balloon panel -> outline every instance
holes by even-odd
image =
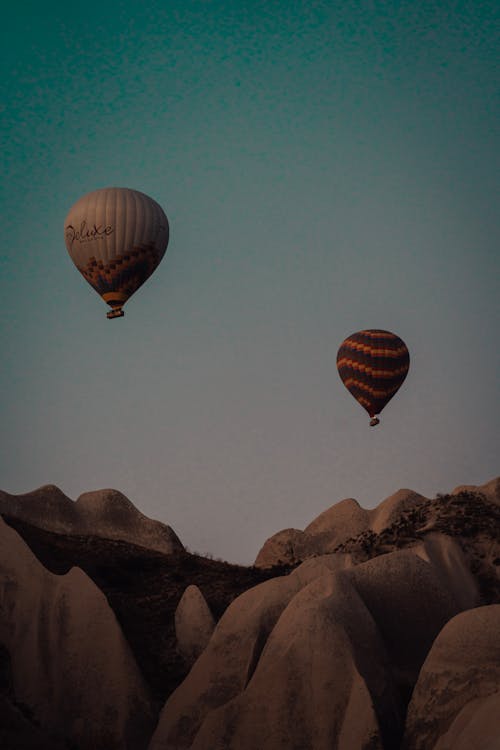
[[[68,252],[78,269],[95,290],[111,304],[114,298],[122,303],[132,295],[154,271],[163,257],[168,243],[169,229],[167,217],[160,206],[154,200],[142,193],[125,188],[105,188],[85,195],[75,203],[68,213],[65,223],[65,239]]]
[[[375,329],[371,329],[352,334],[341,344],[337,356],[337,365],[340,376],[345,386],[371,417],[378,415],[403,384],[409,369],[409,352],[403,341],[391,332]]]

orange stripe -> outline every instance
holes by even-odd
[[[352,378],[348,378],[344,383],[347,389],[353,386],[368,393],[375,398],[385,398],[390,395],[392,395],[399,389],[401,384],[396,385],[391,388],[383,390],[378,390],[360,381],[356,380]],[[356,397],[359,401],[363,397]]]
[[[364,330],[352,335],[357,336],[364,335],[371,338],[382,338],[396,340],[400,339],[396,335],[390,332],[381,330],[373,329],[367,329],[369,330]]]
[[[359,403],[365,407],[370,410],[372,410],[372,402],[362,396],[357,396],[356,399]]]
[[[368,345],[359,343],[354,341],[347,340],[343,342],[342,346],[346,346],[354,350],[366,353],[372,356],[385,357],[391,357],[396,358],[408,352],[406,346],[402,346],[396,349],[378,348]]]
[[[337,363],[338,368],[345,366],[352,368],[352,369],[373,376],[371,377],[389,378],[396,377],[407,373],[410,367],[406,364],[394,370],[378,370],[372,367],[368,366],[343,356]]]

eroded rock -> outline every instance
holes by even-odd
[[[499,696],[500,692],[500,604],[473,608],[459,614],[445,625],[434,642],[419,675],[408,710],[404,743],[405,750],[438,750],[497,747],[488,743],[492,737],[500,738]]]
[[[175,629],[178,649],[187,664],[191,666],[206,647],[214,630],[215,622],[211,612],[202,593],[196,585],[190,585],[185,590],[175,612]]]
[[[158,521],[150,519],[142,514],[123,494],[115,490],[107,489],[84,493],[74,502],[67,497],[54,485],[48,485],[23,495],[11,495],[0,490],[0,514],[17,519],[51,532],[72,535],[88,535],[124,541],[167,554],[183,551],[184,547],[171,527]]]
[[[13,698],[11,705],[17,704],[27,707],[36,724],[46,731],[73,743],[78,748],[100,748],[138,750],[145,747],[154,725],[154,718],[148,691],[125,639],[104,595],[79,568],[72,568],[66,575],[58,576],[49,573],[38,561],[17,533],[0,519],[0,640],[9,655]]]

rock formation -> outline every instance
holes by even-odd
[[[289,576],[275,578],[258,585],[238,597],[228,608],[219,622],[206,649],[197,660],[186,679],[172,696],[163,713],[161,723],[163,728],[159,730],[158,747],[164,747],[163,732],[167,734],[172,747],[189,747],[202,721],[210,711],[224,704],[241,693],[252,676],[265,643],[276,622],[292,597],[302,588],[310,583],[320,573],[341,568],[350,564],[349,556],[338,555],[307,561]]]
[[[436,535],[427,543],[381,556],[353,567],[350,556],[335,554],[310,559],[288,576],[270,580],[246,592],[233,602],[218,624],[210,642],[184,682],[167,702],[151,744],[151,750],[245,750],[257,747],[267,750],[278,748],[328,750],[339,740],[338,748],[397,747],[403,730],[404,706],[434,638],[446,622],[465,607],[476,606],[479,594],[458,546],[451,540]],[[459,593],[452,579],[465,575],[465,589]]]
[[[417,493],[407,489],[401,489],[387,498],[374,509],[369,512],[369,528],[376,533],[379,533],[391,526],[395,522],[405,513],[417,508],[423,503],[428,502],[428,499]]]
[[[369,512],[362,508],[354,498],[348,498],[332,506],[322,513],[305,528],[306,534],[321,541],[326,553],[333,550],[347,539],[362,533],[369,527]]]
[[[354,498],[346,499],[332,506],[317,517],[304,530],[288,529],[278,532],[268,539],[259,552],[254,564],[258,567],[271,567],[279,565],[293,565],[315,555],[329,554],[351,539],[369,531],[379,533],[388,527],[405,512],[426,501],[424,497],[410,490],[400,490],[380,504],[376,509],[368,511],[362,508]]]
[[[138,511],[124,495],[115,490],[108,489],[84,493],[74,502],[67,497],[55,485],[46,485],[32,492],[22,495],[13,495],[0,491],[0,514],[29,523],[47,531],[70,535],[88,535],[125,541],[167,554],[183,550],[183,546],[174,531],[167,525],[148,518]]]
[[[268,539],[261,549],[254,564],[256,567],[265,568],[271,568],[275,566],[286,565],[294,565],[316,554],[316,548],[315,540],[302,530],[290,528],[278,532]]]
[[[191,666],[206,647],[215,627],[215,621],[203,595],[199,588],[194,585],[190,585],[186,589],[175,611],[175,629],[178,649],[187,664]]]
[[[451,495],[457,495],[464,492],[468,492],[476,494],[482,494],[488,501],[500,504],[500,477],[497,477],[480,486],[466,485],[459,486],[452,491]]]
[[[435,640],[422,668],[409,706],[404,744],[405,750],[448,750],[493,749],[500,746],[500,724],[499,720],[500,700],[500,605],[488,605],[461,613],[448,622]]]
[[[135,509],[118,493],[89,493],[74,503],[53,488],[40,491],[28,524],[5,515],[50,570],[67,575],[55,576],[43,568],[12,529],[0,525],[0,743],[9,748],[62,747],[69,741],[79,750],[101,747],[144,748],[148,732],[151,750],[412,750],[496,750],[500,733],[500,654],[497,635],[500,624],[500,481],[494,480],[480,487],[464,486],[430,500],[410,490],[400,490],[371,511],[349,498],[319,514],[303,531],[289,528],[270,538],[259,554],[259,567],[244,568],[186,553],[161,555],[146,546],[152,537],[141,531],[145,546],[110,538],[114,530],[140,529]],[[80,567],[104,590],[156,700],[154,711],[164,704],[153,734],[149,693],[107,602]],[[77,523],[108,530],[109,536],[70,536]],[[61,530],[59,534],[41,530],[49,512]]]
[[[383,501],[375,509],[367,510],[360,507],[356,500],[349,498],[332,506],[322,513],[303,530],[295,529],[287,529],[277,532],[266,541],[257,556],[254,565],[260,568],[271,568],[275,566],[294,565],[311,557],[346,550],[351,541],[364,538],[367,543],[377,535],[382,535],[390,529],[394,530],[393,538],[389,539],[388,550],[396,535],[400,542],[404,539],[404,523],[421,516],[427,522],[425,529],[429,531],[439,527],[440,511],[439,502],[431,500],[411,490],[401,489]],[[457,487],[450,496],[471,495],[483,497],[486,502],[500,505],[500,479],[495,479],[479,487],[470,485]],[[422,519],[421,532],[425,525]]]
[[[32,717],[32,728],[35,733],[38,725],[56,738],[53,745],[57,747],[57,739],[72,742],[76,748],[99,748],[139,750],[145,747],[153,726],[154,719],[147,690],[115,617],[104,596],[80,569],[74,567],[67,575],[57,576],[46,571],[16,532],[0,520],[0,641],[4,650],[4,663],[9,666],[10,696],[7,708],[29,734],[26,716]]]
[[[256,567],[267,568],[279,565],[294,565],[312,556],[332,553],[342,543],[352,536],[356,536],[369,528],[369,512],[361,508],[355,499],[346,499],[334,505],[322,513],[303,530],[287,529],[278,532],[268,539],[260,550],[254,563]]]
[[[387,658],[373,619],[347,577],[330,572],[320,576],[298,592],[288,603],[269,636],[253,673],[242,692],[232,700],[208,714],[190,747],[194,750],[228,748],[273,750],[278,748],[328,750],[335,746],[342,750],[370,745],[374,748],[382,748],[382,732],[367,681],[379,685],[390,681]],[[397,720],[396,706],[392,706],[390,694],[385,707],[387,717]],[[168,739],[167,743],[158,747],[175,747]]]

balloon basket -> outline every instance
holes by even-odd
[[[372,417],[370,420],[370,426],[375,426],[379,424],[380,422],[380,420],[376,417]]]
[[[121,308],[117,308],[107,312],[107,317],[108,319],[112,319],[124,316],[124,312]]]

